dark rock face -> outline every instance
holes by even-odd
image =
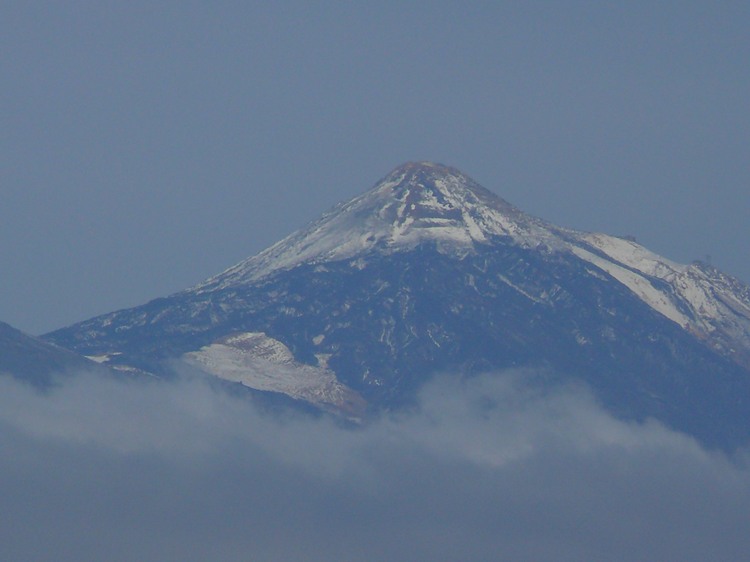
[[[584,380],[608,408],[630,419],[653,417],[713,444],[739,443],[750,437],[750,373],[741,359],[750,346],[745,330],[750,326],[750,300],[746,285],[721,275],[662,260],[631,241],[561,229],[527,216],[452,169],[430,164],[411,164],[398,169],[364,195],[331,211],[311,226],[195,288],[130,309],[99,317],[47,335],[48,340],[86,355],[112,354],[109,364],[168,375],[167,362],[238,332],[262,333],[287,347],[298,363],[331,370],[342,384],[361,395],[373,409],[396,408],[409,404],[418,388],[433,374],[447,372],[461,376],[507,369],[530,369],[551,378]],[[700,316],[697,302],[712,314]]]

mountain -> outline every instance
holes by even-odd
[[[264,251],[185,291],[134,308],[103,315],[47,335],[45,339],[83,354],[105,357],[110,366],[168,376],[178,363],[258,390],[276,392],[357,418],[369,409],[398,408],[410,404],[420,386],[435,372],[466,374],[521,368],[550,380],[584,380],[609,409],[629,419],[653,417],[710,443],[738,443],[750,438],[750,287],[704,263],[678,264],[655,254],[629,239],[562,228],[528,215],[453,168],[424,162],[402,165],[365,193],[332,209],[316,221]]]
[[[104,371],[96,363],[68,350],[64,349],[35,337],[26,334],[0,321],[0,375],[10,375],[17,379],[25,381],[35,386],[44,387],[52,384],[54,376],[69,373],[87,371]]]

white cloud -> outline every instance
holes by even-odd
[[[327,418],[263,413],[250,402],[214,389],[199,380],[142,383],[99,379],[84,375],[72,378],[53,391],[42,395],[10,379],[0,379],[0,557],[3,561],[104,559],[111,560],[512,560],[737,560],[750,548],[750,475],[741,456],[706,451],[693,440],[654,423],[623,423],[603,411],[582,387],[538,387],[523,373],[507,373],[466,380],[445,376],[426,387],[416,411],[377,420],[360,429],[343,428]]]

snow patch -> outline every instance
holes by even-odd
[[[111,352],[106,354],[94,355],[90,355],[84,356],[88,359],[97,363],[102,364],[107,363],[114,357],[121,354],[121,352]]]
[[[222,379],[239,383],[256,390],[282,393],[296,399],[304,400],[324,408],[357,417],[364,411],[365,403],[358,394],[338,381],[334,372],[327,368],[327,359],[317,358],[321,365],[317,367],[297,362],[287,346],[261,332],[247,332],[226,337],[200,349],[183,355],[183,361],[207,373]]]
[[[684,327],[690,324],[690,319],[681,312],[670,298],[661,291],[653,286],[647,278],[640,274],[590,252],[582,248],[573,246],[571,250],[574,254],[598,267],[606,272],[627,287],[649,306],[664,316]]]

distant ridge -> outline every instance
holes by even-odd
[[[37,386],[46,386],[52,383],[54,376],[75,372],[103,370],[95,363],[75,353],[24,333],[0,321],[0,374],[9,375]]]

